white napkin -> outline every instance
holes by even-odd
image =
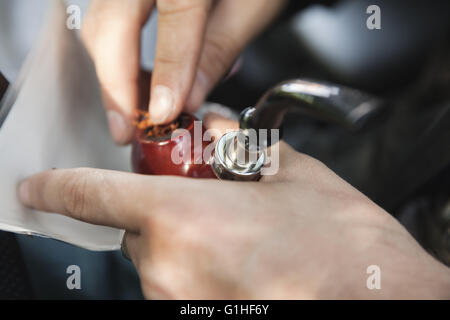
[[[92,250],[113,250],[119,248],[123,231],[117,229],[87,224],[60,215],[38,212],[27,209],[20,204],[17,198],[17,185],[22,179],[35,173],[53,168],[90,167],[129,171],[130,153],[129,148],[120,148],[115,146],[108,132],[98,84],[93,64],[76,34],[65,26],[67,17],[63,3],[55,0],[48,16],[47,23],[24,65],[16,83],[11,86],[0,105],[0,110],[7,109],[8,105],[12,105],[10,112],[0,128],[0,229],[15,232],[40,235],[50,237]]]

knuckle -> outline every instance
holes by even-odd
[[[164,55],[160,55],[155,57],[155,61],[154,62],[155,66],[166,65],[177,67],[181,66],[183,60],[178,57],[171,57],[170,54],[166,53]]]
[[[205,10],[205,8],[209,8],[211,0],[157,0],[158,11],[160,15],[170,15],[179,14],[179,13],[183,14],[187,12],[199,10]]]
[[[151,214],[144,214],[141,218],[141,220],[139,221],[142,227],[142,229],[150,233],[155,229],[154,224],[155,226],[155,219],[153,218]]]
[[[136,269],[139,275],[142,292],[143,292],[144,296],[148,298],[151,297],[154,285],[154,280],[152,276],[152,271],[154,267],[150,260],[148,259],[145,259],[134,262],[135,264]]]
[[[329,170],[323,163],[316,159],[308,155],[304,154],[299,154],[295,156],[295,160],[292,164],[287,170],[287,171],[291,177],[297,177],[293,180],[299,179],[303,181],[308,181],[316,183],[322,184],[322,179],[328,174]]]
[[[65,211],[73,215],[75,219],[83,220],[83,213],[85,212],[87,205],[87,176],[88,172],[84,169],[78,169],[73,173],[64,178],[63,184],[61,189],[62,195],[62,200],[64,207]]]
[[[329,175],[328,173],[329,169],[327,168],[325,164],[318,160],[309,156],[306,156],[303,161],[303,165],[307,174],[307,175],[310,179],[311,180],[319,184],[323,184],[323,183]]]
[[[303,157],[302,162],[305,167],[312,171],[317,170],[322,170],[325,168],[325,164],[319,160],[308,155],[305,154],[301,156]]]
[[[151,233],[157,230],[162,227],[162,221],[170,216],[170,211],[167,207],[162,201],[158,200],[159,201],[154,201],[144,209],[144,211],[140,218],[140,222],[143,228]]]
[[[306,154],[299,154],[299,164],[303,167],[309,170],[315,170],[320,167],[325,165],[321,162],[321,161]]]
[[[150,209],[145,213],[142,216],[140,221],[144,229],[151,233],[171,234],[175,236],[175,232],[179,232],[182,227],[192,216],[192,204],[180,197],[175,200],[171,197],[162,195],[158,200],[152,201]]]
[[[140,276],[141,286],[144,296],[150,299],[172,299],[176,298],[172,293],[170,289],[173,285],[173,280],[170,280],[166,277],[162,278],[156,274],[170,274],[172,279],[174,275],[174,268],[169,265],[165,264],[164,266],[164,270],[159,270],[160,268],[156,267],[151,261],[147,261],[142,263],[137,269]]]
[[[232,37],[224,33],[224,34],[217,35],[206,37],[204,45],[205,47],[204,51],[205,53],[205,57],[207,61],[207,65],[214,66],[217,72],[222,74],[228,70],[233,60],[237,54],[237,50],[238,46],[237,41]],[[203,70],[204,72],[207,70]]]

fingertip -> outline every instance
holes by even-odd
[[[30,190],[30,183],[28,179],[27,179],[19,183],[18,190],[18,197],[21,203],[28,207],[32,206],[31,205]]]
[[[162,85],[157,85],[153,87],[151,92],[150,99],[149,111],[150,119],[154,124],[163,124],[172,120],[176,117],[175,97],[173,91],[169,87]]]
[[[125,119],[125,117],[118,112],[114,110],[108,110],[107,115],[108,123],[112,138],[116,144],[120,145],[124,145],[130,142],[134,130],[130,122]]]

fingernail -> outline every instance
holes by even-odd
[[[125,121],[125,120],[121,114],[114,110],[109,110],[107,113],[107,117],[110,130],[112,136],[114,141],[118,144],[124,144],[127,142],[128,136],[128,127]]]
[[[18,193],[19,199],[23,204],[28,206],[31,204],[30,201],[29,183],[26,179],[25,181],[21,182],[18,189]]]
[[[175,107],[174,104],[174,98],[173,93],[171,89],[165,86],[159,85],[156,85],[151,92],[150,105],[149,111],[150,113],[150,120],[156,124],[160,124],[164,122],[173,112]]]

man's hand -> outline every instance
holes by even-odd
[[[427,254],[397,221],[315,159],[296,152],[281,141],[280,152],[280,172],[274,176],[265,176],[259,183],[250,183],[157,176],[148,176],[119,172],[91,169],[52,170],[35,175],[21,184],[19,192],[22,203],[36,209],[63,214],[86,222],[127,229],[126,242],[131,258],[139,273],[144,293],[148,298],[212,299],[217,298],[429,298],[450,298],[450,270]],[[367,269],[371,264],[381,267],[381,290],[370,290],[366,287]],[[207,127],[224,128],[224,123],[211,118]]]
[[[227,71],[245,45],[260,31],[265,27],[280,10],[285,0],[134,0],[93,0],[82,29],[83,39],[95,63],[97,72],[102,88],[112,136],[117,143],[124,144],[130,142],[134,130],[132,123],[139,100],[139,84],[142,80],[142,73],[140,69],[140,52],[141,30],[155,6],[158,10],[158,35],[154,68],[152,75],[150,101],[149,109],[151,120],[156,124],[169,122],[175,119],[182,110],[191,111],[198,109],[208,93]]]

